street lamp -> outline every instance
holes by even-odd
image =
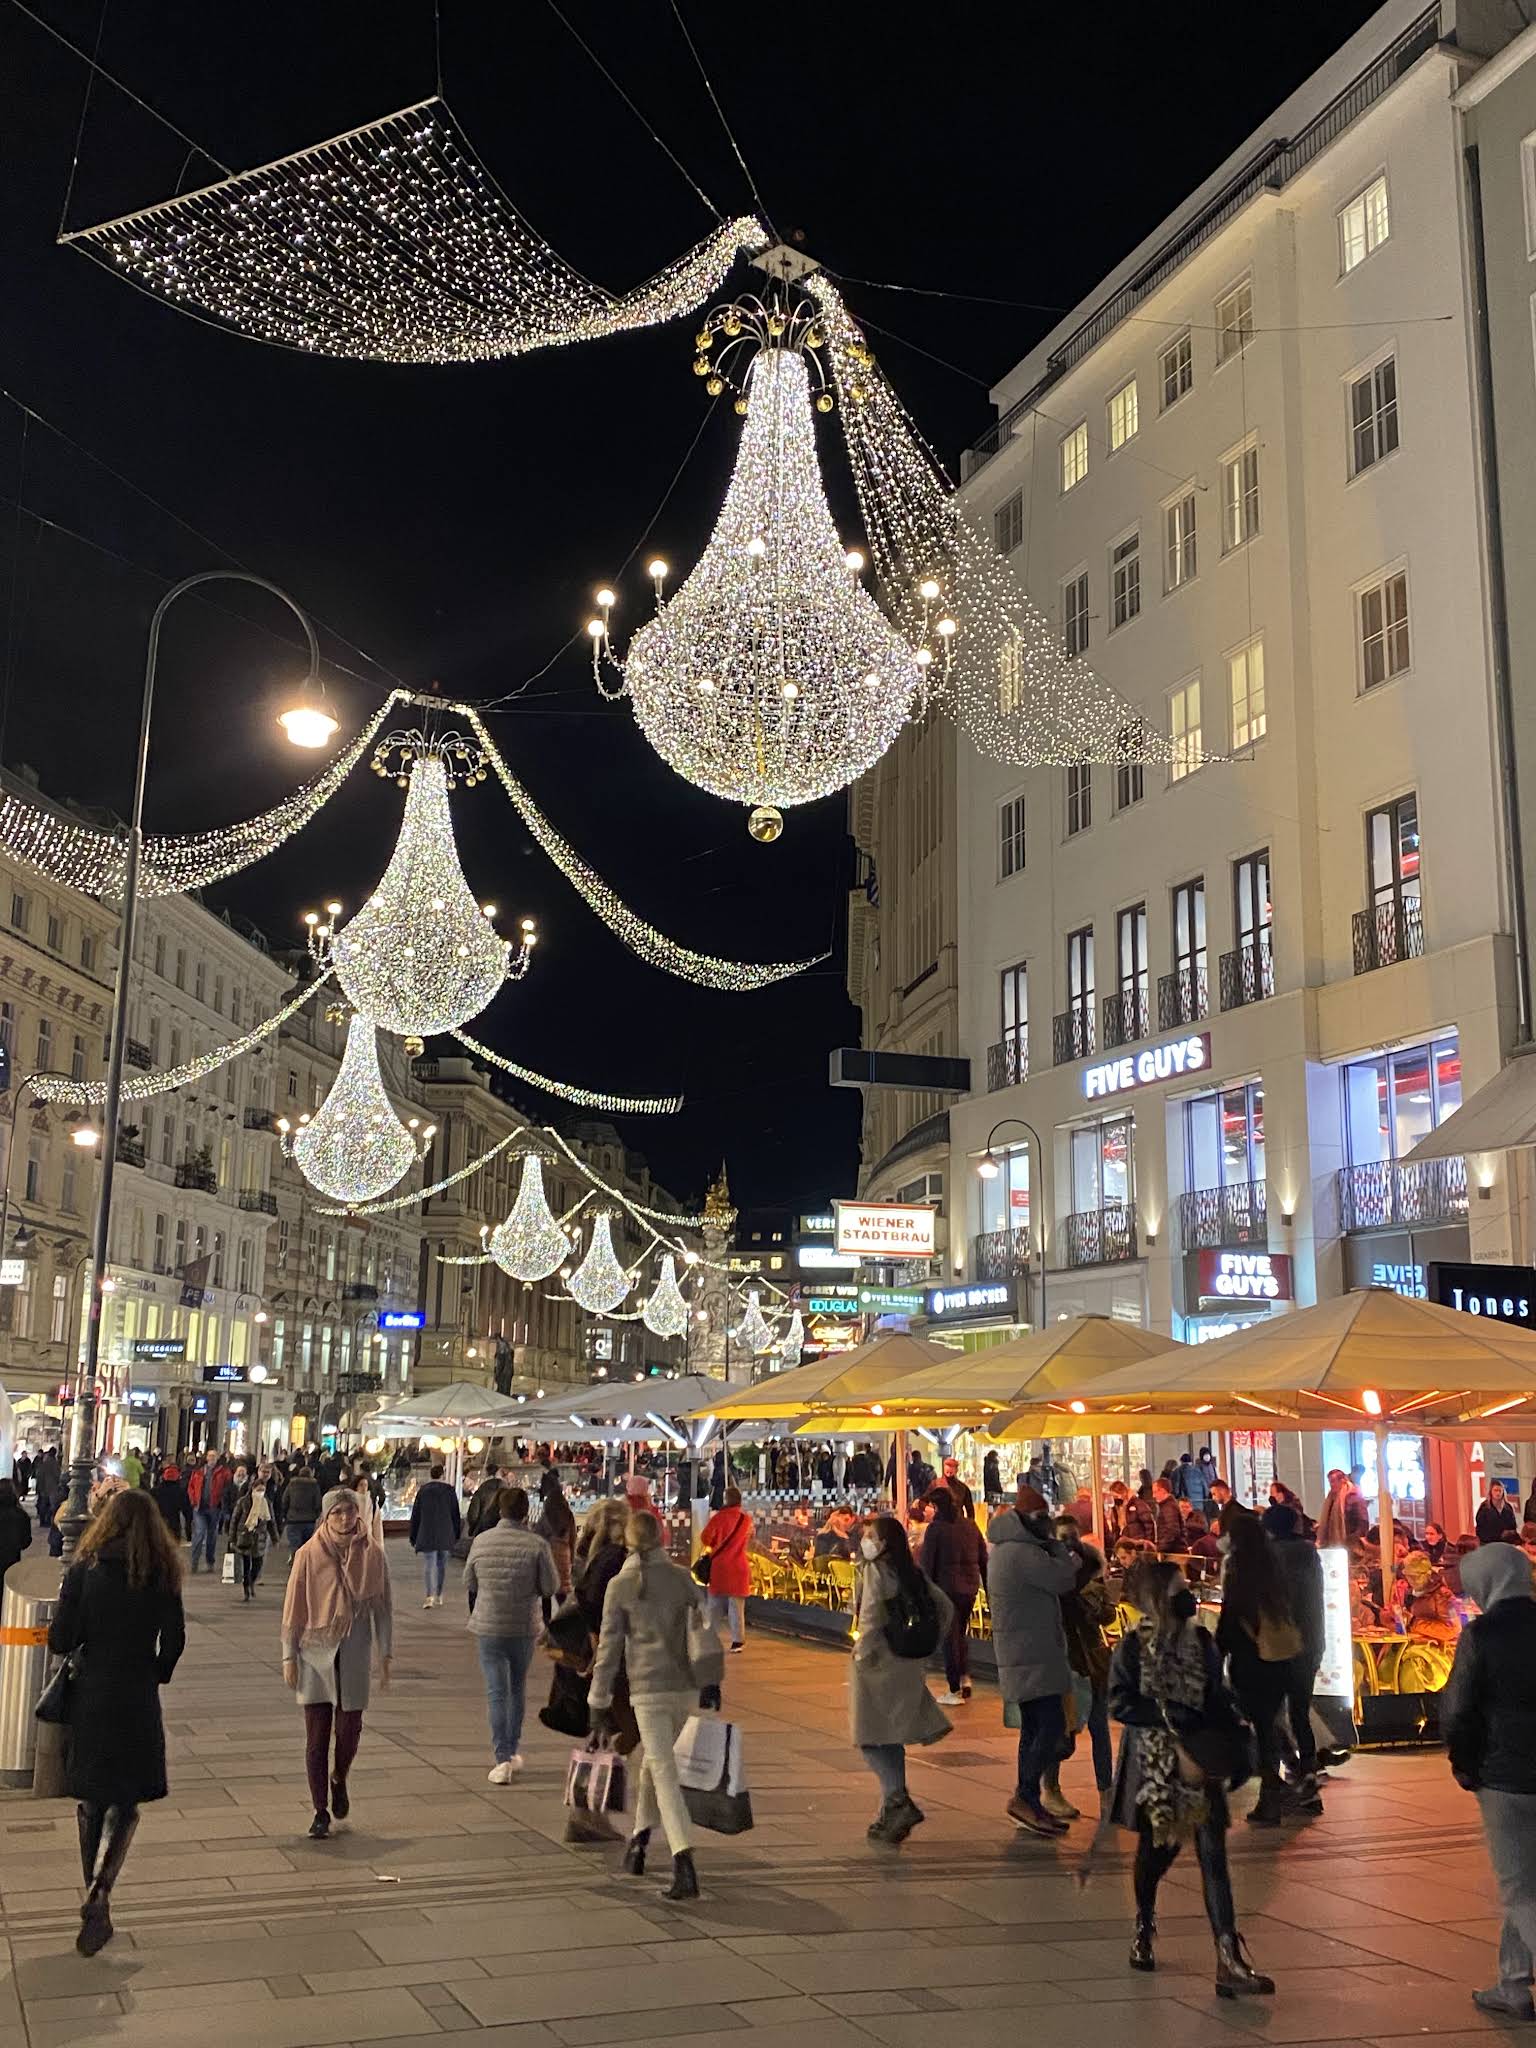
[[[299,703],[284,713],[279,721],[293,743],[312,749],[326,744],[337,724],[319,701],[319,648],[314,628],[305,612],[275,582],[246,570],[221,569],[196,573],[171,586],[157,605],[149,625],[130,824],[124,861],[123,897],[102,1118],[107,1141],[103,1147],[93,1228],[93,1269],[83,1366],[73,1422],[69,1496],[64,1513],[58,1517],[67,1559],[88,1519],[97,1425],[96,1391],[108,1267],[112,1195],[127,1029],[152,714],[162,624],[169,608],[183,593],[213,581],[240,581],[268,591],[288,607],[303,628],[310,660]]]
[[[1039,1169],[1043,1168],[1043,1147],[1038,1134],[1030,1123],[1019,1117],[1009,1117],[998,1121],[988,1133],[983,1154],[977,1163],[976,1170],[980,1178],[992,1181],[1001,1173],[1001,1165],[993,1150],[993,1142],[999,1131],[1012,1125],[1027,1131],[1033,1147],[1033,1161],[1037,1170],[1031,1174],[1032,1181],[1040,1177]],[[1040,1242],[1039,1321],[1044,1328],[1046,1311],[1046,1256],[1043,1232]]]

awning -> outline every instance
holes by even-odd
[[[1406,1164],[1536,1145],[1536,1057],[1520,1054],[1468,1098],[1457,1111],[1419,1141],[1405,1157]]]

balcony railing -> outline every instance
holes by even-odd
[[[1225,1012],[1252,1004],[1272,996],[1275,987],[1271,937],[1265,930],[1251,938],[1238,948],[1221,955],[1219,966],[1219,992],[1221,1009]]]
[[[1158,1021],[1160,1030],[1173,1030],[1205,1018],[1208,1006],[1207,969],[1203,963],[1197,965],[1190,963],[1158,978]]]
[[[1031,1235],[1028,1226],[979,1234],[972,1239],[972,1266],[974,1278],[981,1281],[1001,1281],[1029,1275],[1031,1255]]]
[[[1094,1013],[1090,1003],[1077,1006],[1053,1019],[1053,1064],[1060,1065],[1091,1056],[1095,1050],[1094,1033]]]
[[[119,1130],[115,1148],[115,1158],[118,1163],[142,1169],[146,1166],[146,1149],[142,1140],[129,1138]]]
[[[238,1196],[238,1207],[243,1211],[274,1216],[278,1215],[278,1206],[275,1194],[262,1190],[241,1189]]]
[[[1137,987],[1122,990],[1103,999],[1101,1044],[1107,1049],[1132,1043],[1150,1036],[1150,1007],[1148,990]]]
[[[1353,920],[1353,944],[1354,972],[1358,975],[1408,959],[1423,957],[1424,947],[1421,900],[1417,895],[1388,901],[1355,913]]]
[[[358,1281],[351,1281],[344,1284],[342,1292],[344,1300],[363,1302],[376,1302],[379,1297],[379,1288],[374,1284]]]
[[[275,1112],[269,1108],[251,1106],[244,1109],[243,1124],[244,1130],[271,1132],[275,1131]]]
[[[1468,1188],[1465,1158],[1455,1156],[1415,1163],[1384,1162],[1341,1169],[1338,1178],[1341,1229],[1348,1232],[1419,1226],[1465,1220],[1468,1214]]]
[[[206,1166],[193,1162],[183,1162],[175,1167],[175,1186],[179,1189],[188,1189],[212,1194],[218,1192],[218,1179],[216,1170],[211,1166]]]
[[[1079,1267],[1131,1260],[1139,1256],[1135,1204],[1113,1204],[1102,1208],[1069,1214],[1065,1220],[1064,1241],[1066,1266]]]
[[[990,1093],[1028,1080],[1028,1045],[1025,1036],[1012,1034],[1000,1042],[987,1048],[987,1086]]]
[[[150,1048],[141,1042],[129,1039],[124,1043],[124,1059],[126,1064],[144,1070],[152,1069],[154,1062]]]
[[[1177,1199],[1181,1243],[1185,1250],[1232,1248],[1267,1243],[1267,1182],[1260,1180],[1186,1192]]]

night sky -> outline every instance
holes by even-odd
[[[741,1203],[811,1203],[854,1186],[859,1097],[826,1087],[828,1049],[858,1040],[841,968],[850,855],[841,796],[791,814],[775,847],[750,842],[740,812],[682,783],[650,752],[626,707],[596,700],[583,630],[593,588],[637,550],[621,588],[631,624],[644,616],[644,561],[658,550],[684,573],[708,532],[730,464],[737,423],[722,400],[665,509],[653,517],[708,404],[691,370],[693,321],[488,366],[410,368],[306,359],[184,318],[56,243],[88,69],[7,0],[0,3],[0,383],[96,458],[0,404],[0,756],[34,764],[52,792],[126,809],[147,619],[166,581],[232,560],[275,578],[323,621],[330,690],[349,729],[395,678],[478,701],[527,687],[492,723],[500,745],[552,820],[636,910],[681,942],[743,959],[833,954],[817,971],[756,996],[713,994],[636,961],[534,849],[494,781],[455,800],[461,849],[476,892],[542,926],[538,966],[471,1029],[524,1062],[595,1087],[688,1094],[683,1115],[623,1124],[676,1195],[697,1195],[723,1155]],[[887,372],[949,463],[990,418],[985,388],[1371,12],[1357,0],[1064,10],[1024,3],[925,10],[680,3],[773,221],[837,273]],[[442,0],[444,93],[473,145],[533,225],[575,266],[614,290],[635,284],[708,233],[713,217],[543,0],[489,6]],[[107,8],[100,62],[227,165],[254,166],[428,97],[435,88],[432,0],[208,5]],[[303,665],[277,604],[231,586],[212,603],[184,599],[167,631],[148,815],[152,831],[204,829],[265,807],[306,772],[271,721]],[[751,211],[752,194],[703,91],[668,0],[563,0],[565,13],[724,212]],[[353,907],[383,869],[398,821],[399,792],[363,771],[282,853],[211,893],[289,944],[304,909],[334,894]],[[148,205],[220,174],[101,78],[92,91],[67,220],[76,228]],[[37,0],[50,23],[89,50],[98,36],[100,0]],[[820,442],[845,538],[860,539],[835,431]],[[856,279],[917,286],[1021,303],[996,306],[875,288]]]

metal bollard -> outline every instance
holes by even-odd
[[[60,1565],[52,1558],[42,1557],[14,1563],[6,1574],[0,1606],[0,1783],[16,1786],[33,1784],[38,1732],[34,1709],[45,1682],[48,1659],[47,1633],[60,1593]]]

